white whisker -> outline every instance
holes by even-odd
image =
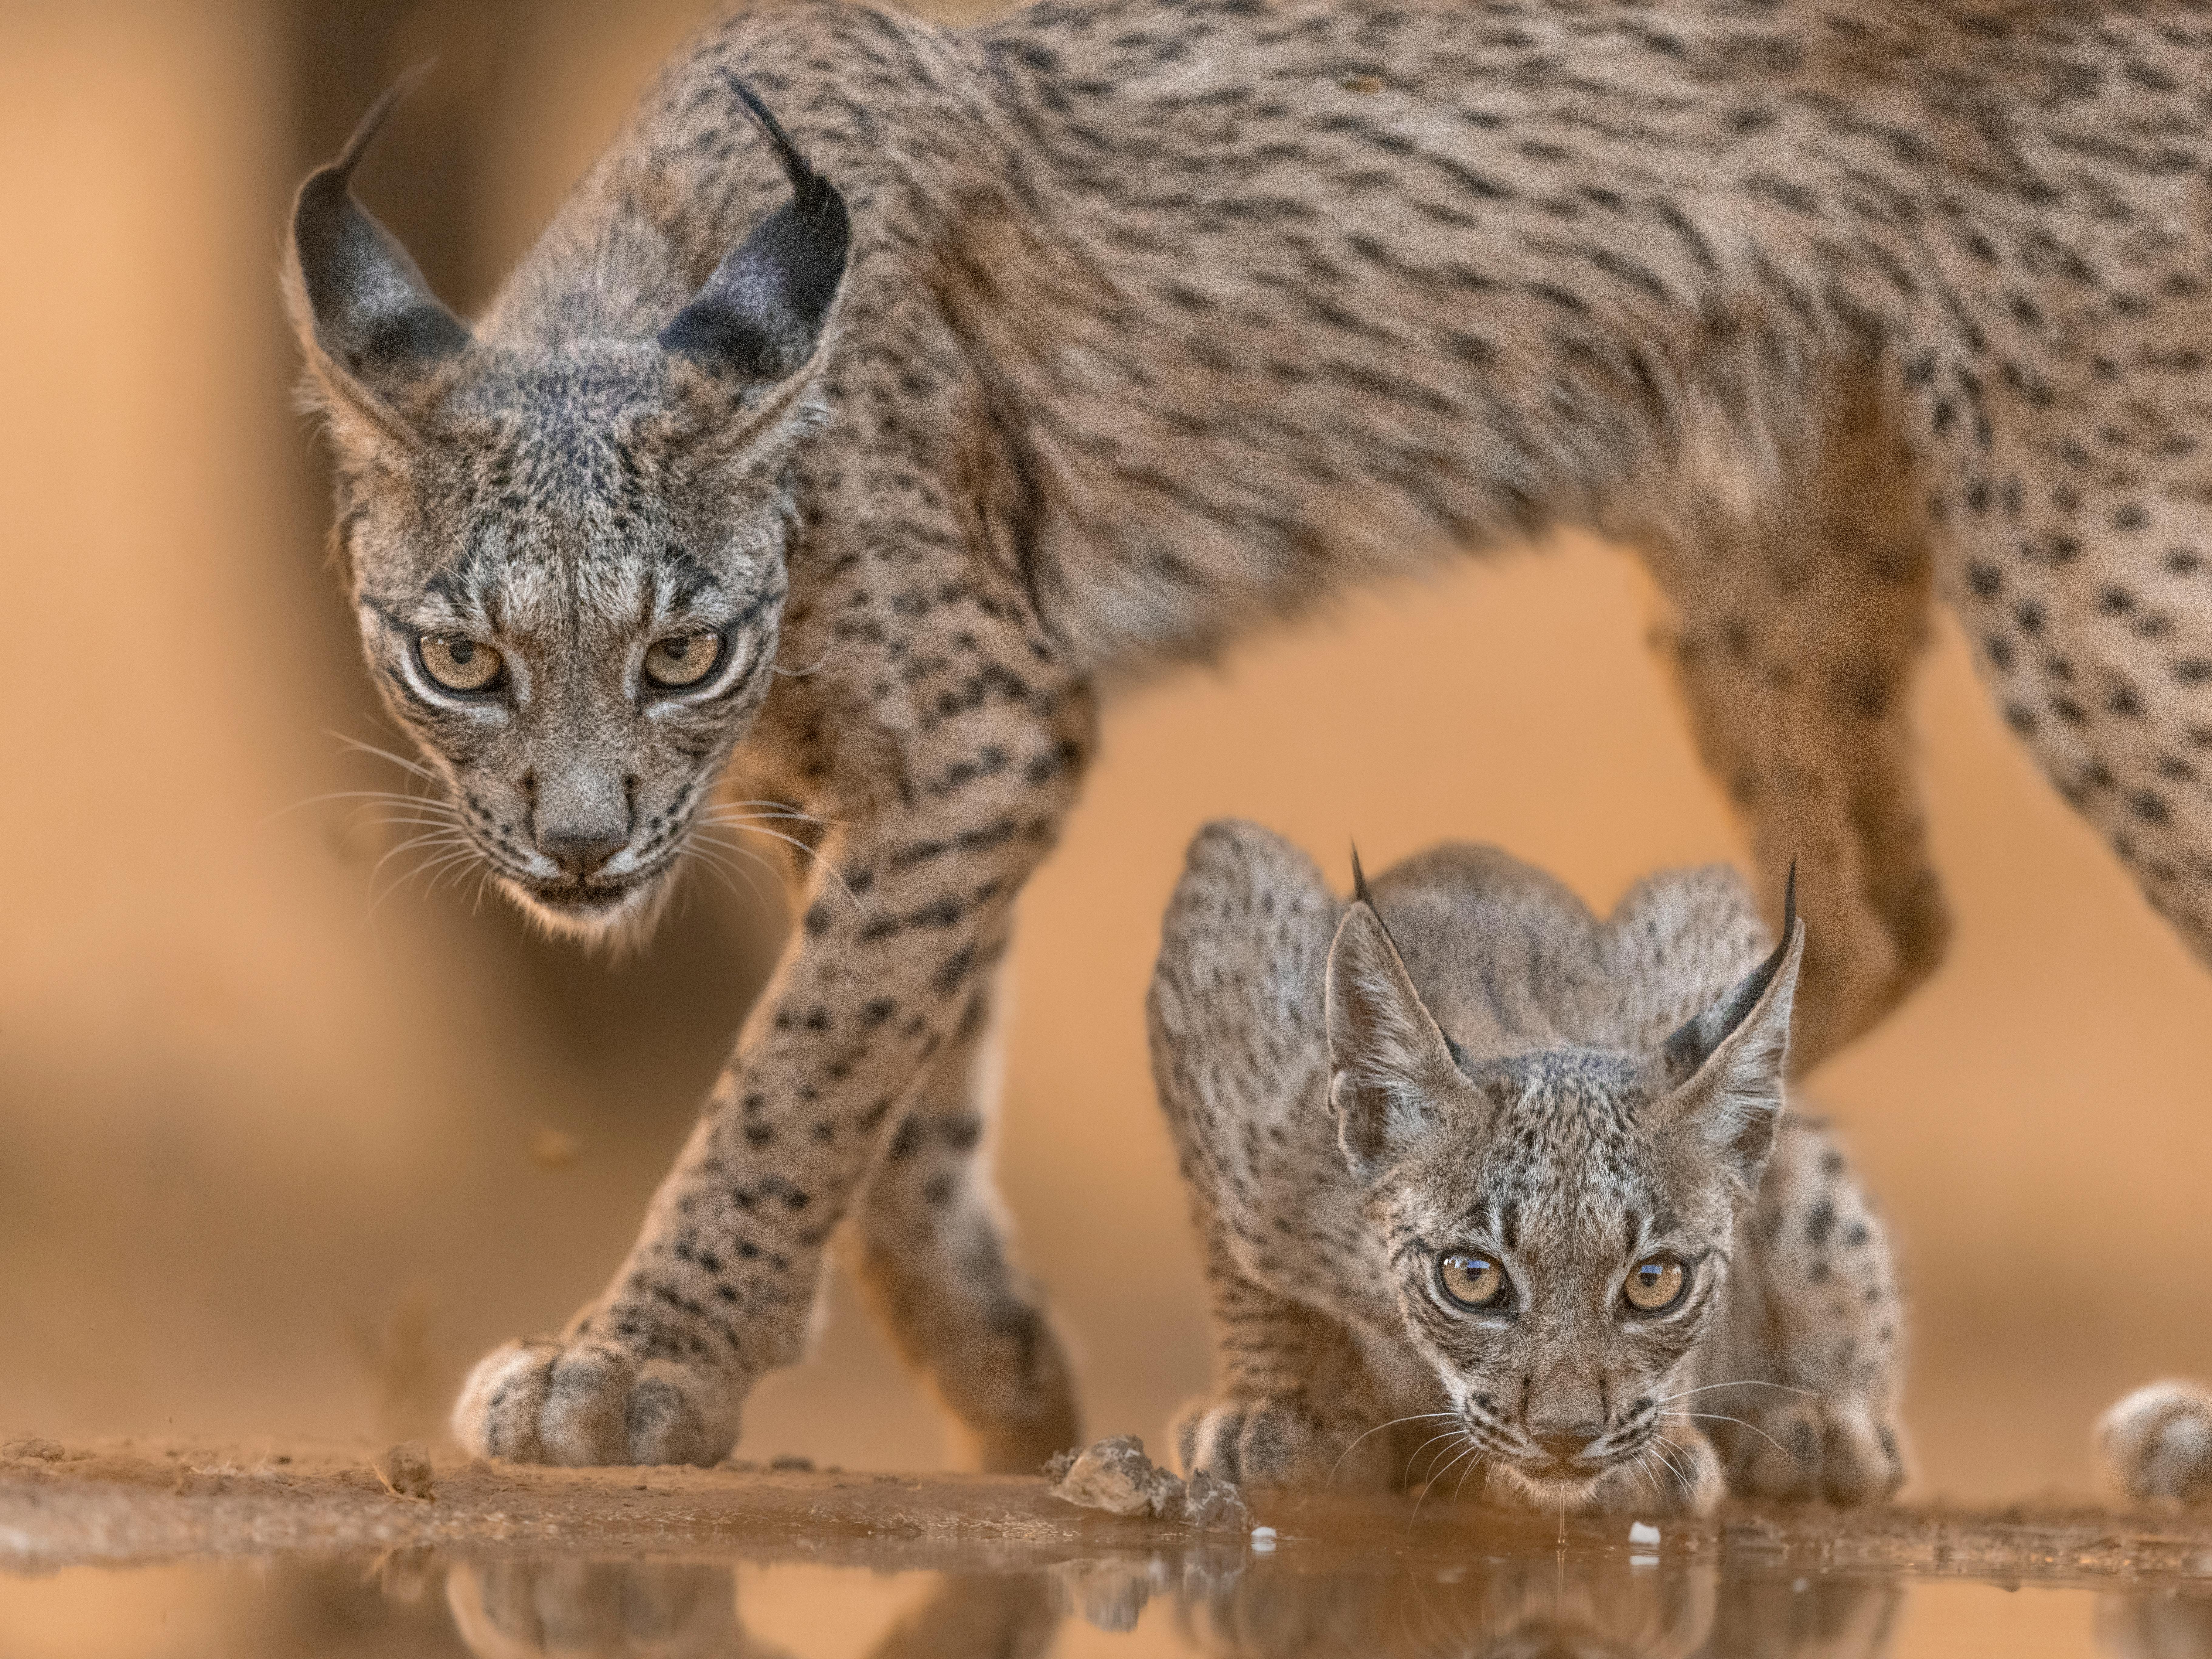
[[[1448,1412],[1411,1414],[1378,1425],[1364,1432],[1347,1445],[1332,1467],[1329,1479],[1332,1482],[1344,1459],[1367,1437],[1404,1423],[1437,1419],[1452,1419],[1455,1414]]]

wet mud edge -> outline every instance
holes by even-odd
[[[688,1468],[557,1469],[503,1464],[434,1450],[429,1498],[392,1487],[381,1466],[386,1449],[365,1444],[134,1439],[92,1441],[0,1453],[0,1570],[35,1571],[79,1564],[131,1565],[188,1559],[441,1549],[475,1557],[532,1553],[721,1556],[890,1568],[1016,1571],[1113,1553],[1243,1556],[1248,1540],[1146,1518],[1080,1509],[1052,1497],[1042,1477]],[[2212,1578],[2212,1508],[2111,1508],[2056,1499],[1981,1510],[1914,1504],[1847,1512],[1819,1506],[1730,1505],[1705,1521],[1663,1520],[1659,1550],[1743,1568],[2046,1582]],[[1626,1555],[1628,1518],[1557,1522],[1436,1500],[1252,1493],[1254,1518],[1279,1532],[1280,1560],[1325,1570],[1388,1555],[1407,1565],[1506,1554]]]

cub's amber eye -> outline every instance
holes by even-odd
[[[1438,1282],[1449,1300],[1469,1310],[1496,1311],[1510,1304],[1511,1285],[1500,1262],[1479,1252],[1459,1251],[1444,1254],[1438,1259]]]
[[[701,683],[715,665],[720,649],[720,637],[711,632],[657,640],[648,649],[644,659],[645,676],[653,685],[678,690]]]
[[[1668,1255],[1657,1255],[1643,1261],[1632,1268],[1624,1283],[1623,1294],[1627,1304],[1637,1311],[1647,1313],[1662,1312],[1680,1301],[1688,1285],[1688,1268],[1677,1259]]]
[[[450,690],[465,693],[490,690],[501,678],[504,665],[501,653],[492,646],[462,637],[425,635],[418,641],[418,657],[424,672],[434,683]]]

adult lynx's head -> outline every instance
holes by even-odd
[[[288,297],[308,359],[311,397],[329,416],[338,458],[338,524],[367,655],[384,696],[450,787],[460,830],[524,907],[558,927],[595,930],[649,913],[728,752],[754,718],[771,682],[793,517],[784,477],[790,444],[811,418],[807,392],[845,267],[849,221],[838,191],[808,167],[749,89],[732,90],[781,155],[794,197],[752,230],[690,301],[649,338],[571,337],[560,327],[480,337],[435,300],[404,250],[352,198],[349,177],[402,87],[380,100],[339,159],[307,179],[296,200],[287,269]]]
[[[1544,1504],[1568,1507],[1585,1498],[1609,1469],[1668,1455],[1655,1442],[1683,1362],[1711,1321],[1725,1278],[1739,1212],[1759,1186],[1783,1110],[1787,1025],[1804,939],[1791,899],[1782,943],[1756,970],[1649,1054],[1565,1048],[1475,1061],[1431,1017],[1364,885],[1340,925],[1328,966],[1330,1098],[1344,1152],[1387,1245],[1407,1334],[1443,1382],[1459,1425],[1489,1463]]]

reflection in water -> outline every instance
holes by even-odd
[[[735,1565],[515,1558],[483,1563],[456,1563],[447,1577],[447,1599],[459,1636],[479,1659],[811,1659],[754,1637],[743,1627]],[[871,1650],[872,1659],[936,1659],[936,1656],[975,1656],[980,1659],[1038,1659],[1049,1645],[1060,1620],[1045,1575],[945,1575],[926,1598],[902,1615]]]
[[[870,1650],[875,1659],[920,1659],[968,1655],[1039,1659],[1067,1616],[1108,1632],[1136,1633],[1132,1653],[1206,1656],[1224,1659],[1335,1659],[1346,1654],[1403,1659],[1882,1659],[1889,1651],[1902,1589],[1897,1583],[1844,1579],[1724,1578],[1716,1565],[1693,1559],[1650,1565],[1530,1558],[1315,1571],[1291,1559],[1176,1560],[1159,1556],[1068,1562],[1040,1572],[945,1576]],[[453,1566],[447,1594],[459,1633],[479,1659],[635,1655],[640,1659],[811,1659],[744,1631],[737,1571],[732,1565],[520,1559]]]
[[[1228,1551],[1110,1555],[1048,1563],[1017,1547],[866,1546],[860,1562],[534,1556],[457,1557],[411,1548],[364,1560],[195,1561],[125,1571],[81,1566],[27,1577],[0,1571],[0,1651],[9,1659],[164,1659],[220,1652],[228,1659],[1954,1659],[1970,1652],[2015,1659],[2212,1659],[2212,1579],[2005,1583],[1949,1577],[1844,1577],[1745,1563],[1715,1552],[1663,1552],[1656,1564],[1592,1552],[1449,1554],[1292,1540],[1270,1556]]]
[[[2094,1626],[2098,1651],[2114,1659],[2212,1659],[2212,1588],[2101,1595],[2097,1604]]]

